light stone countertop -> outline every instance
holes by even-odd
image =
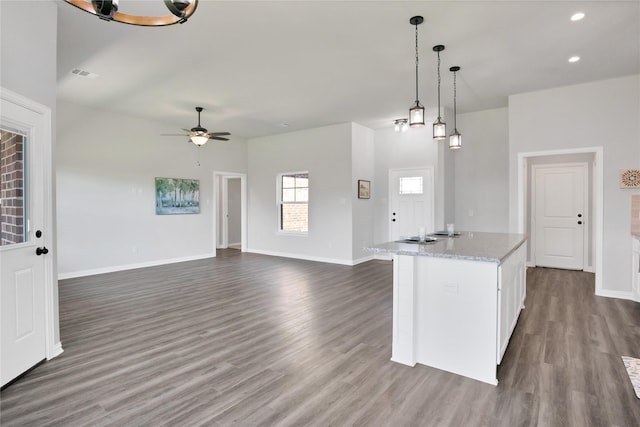
[[[499,263],[524,243],[528,237],[523,234],[476,232],[466,232],[462,231],[459,236],[454,237],[438,236],[430,236],[436,238],[437,242],[419,243],[388,242],[365,248],[375,253],[388,253],[400,255],[419,256],[426,256]]]

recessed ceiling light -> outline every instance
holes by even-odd
[[[584,18],[585,16],[586,15],[582,12],[578,12],[574,14],[570,17],[571,21],[578,21]]]
[[[569,58],[568,62],[573,63],[577,62],[581,59],[580,58],[579,56],[573,56]]]

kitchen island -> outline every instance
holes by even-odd
[[[437,237],[436,241],[424,243],[390,242],[367,248],[373,252],[393,255],[393,324],[392,361],[411,366],[419,363],[495,385],[498,381],[496,373],[516,324],[526,296],[525,246],[526,236],[522,234],[463,232],[454,237]]]

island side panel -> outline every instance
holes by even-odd
[[[416,326],[415,336],[416,348],[416,362],[495,385],[497,381],[496,349],[498,344],[498,263],[433,257],[423,257],[417,256],[414,270]]]
[[[392,342],[392,361],[410,366],[415,366],[416,362],[415,349],[415,309],[414,264],[415,256],[393,255],[393,319]]]
[[[500,364],[508,345],[511,336],[516,326],[521,310],[523,309],[526,296],[526,246],[523,244],[503,261],[499,267],[499,276],[498,280],[499,296],[499,310],[498,337],[499,337],[496,363]]]

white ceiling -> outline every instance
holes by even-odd
[[[59,7],[58,90],[60,100],[164,122],[168,132],[196,125],[195,106],[203,106],[202,125],[212,131],[230,131],[233,135],[248,138],[353,121],[374,129],[392,126],[393,119],[406,117],[415,97],[415,31],[408,18],[421,14],[426,20],[419,28],[420,64],[420,100],[427,108],[430,121],[436,110],[436,55],[431,48],[438,43],[447,46],[442,54],[442,105],[452,109],[452,75],[448,67],[458,64],[458,113],[462,113],[507,106],[508,95],[640,73],[640,1],[202,1],[194,15],[186,24],[155,28],[139,27],[101,20],[66,3],[56,0]],[[151,5],[164,14],[162,0],[120,0],[120,11],[140,12]],[[80,78],[69,72],[76,67],[100,75],[95,79]],[[573,22],[568,18],[578,10],[587,14],[583,21]],[[568,64],[569,56],[580,55],[578,63]]]

